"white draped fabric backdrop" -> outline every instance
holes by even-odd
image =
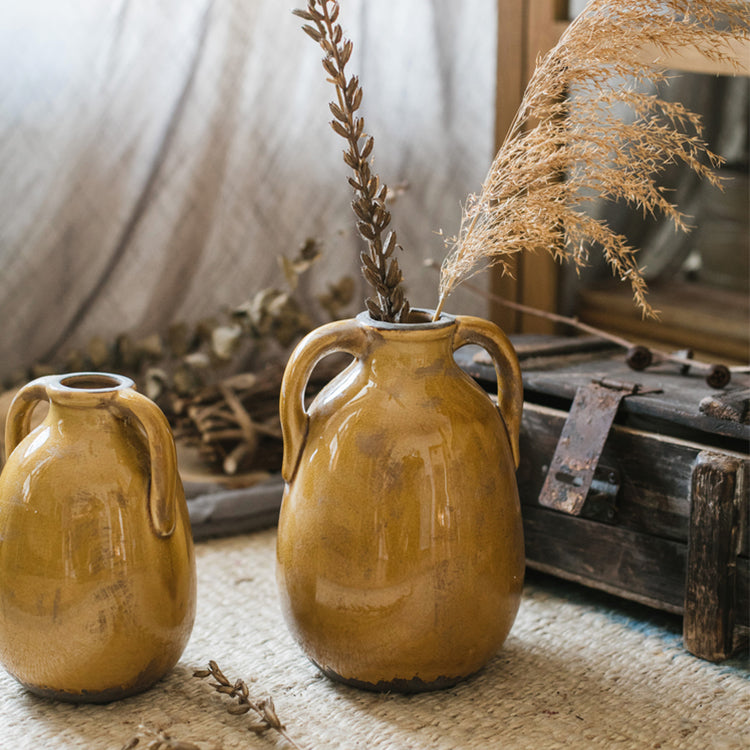
[[[84,347],[92,337],[145,336],[176,322],[193,322],[245,301],[261,289],[284,284],[277,257],[292,256],[308,236],[321,240],[325,255],[312,271],[311,298],[344,275],[358,277],[359,244],[354,228],[341,141],[330,128],[327,104],[333,93],[320,64],[321,50],[304,35],[290,4],[267,0],[0,0],[0,373],[5,380],[32,363],[61,361],[68,351]],[[367,131],[375,137],[375,168],[389,187],[406,186],[392,208],[410,300],[414,306],[435,306],[438,275],[422,266],[426,258],[442,259],[445,250],[438,232],[456,233],[463,199],[478,188],[491,160],[495,93],[496,3],[492,0],[411,0],[402,3],[341,0],[343,26],[356,47],[349,69],[361,77]],[[449,311],[483,314],[487,304],[464,290],[451,300]],[[350,312],[361,310],[365,290],[360,290]]]

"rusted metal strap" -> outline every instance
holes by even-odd
[[[656,392],[660,389],[642,389],[641,384],[599,379],[578,388],[568,416],[564,425],[539,498],[541,505],[576,516],[580,514],[592,484],[603,448],[621,401],[627,396],[639,393]]]

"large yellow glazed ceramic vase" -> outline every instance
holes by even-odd
[[[6,452],[10,455],[0,477],[0,663],[20,682],[34,692],[64,700],[105,702],[147,689],[177,663],[191,633],[195,610],[196,580],[192,536],[171,433],[164,415],[150,400],[134,391],[130,379],[110,374],[80,373],[40,378],[20,389],[10,408],[6,429]],[[29,433],[30,414],[39,400],[49,401],[49,412],[43,423]]]
[[[364,312],[355,319],[331,323],[312,332],[298,345],[287,366],[281,391],[285,490],[278,527],[277,580],[287,625],[310,659],[329,677],[364,688],[408,692],[446,687],[479,670],[497,651],[511,629],[520,601],[524,568],[522,526],[515,474],[522,403],[522,383],[516,355],[508,339],[496,326],[479,318],[443,315],[433,323],[425,311],[415,311],[413,324],[393,324],[374,321]],[[499,407],[457,366],[452,352],[468,343],[478,344],[491,354],[498,377]],[[317,361],[336,351],[353,355],[353,362],[322,390],[307,409],[304,400],[305,385]]]

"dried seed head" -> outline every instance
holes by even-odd
[[[642,345],[636,345],[627,350],[626,357],[626,361],[629,367],[634,370],[639,371],[647,369],[652,363],[653,359],[652,352],[646,347]]]
[[[728,367],[722,364],[713,364],[710,368],[705,380],[709,386],[716,389],[721,389],[728,385],[731,380],[731,372]]]
[[[227,708],[228,713],[235,715],[239,715],[247,713],[251,708],[251,706],[247,704],[239,704],[233,705]]]

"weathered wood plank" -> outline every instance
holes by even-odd
[[[651,536],[537,507],[524,506],[522,510],[525,536],[527,566],[675,614],[683,614],[687,563],[687,544]],[[750,561],[745,557],[736,558],[736,596],[735,627],[744,630],[750,625]]]
[[[545,358],[540,363],[529,356],[533,337],[511,337],[511,341],[522,343],[525,350],[522,371],[527,401],[545,402],[551,399],[570,404],[578,388],[596,378],[605,378],[641,384],[647,390],[658,388],[662,391],[630,396],[622,404],[618,421],[635,426],[650,424],[655,431],[720,447],[747,452],[750,439],[750,426],[735,419],[721,419],[714,413],[701,413],[700,403],[718,394],[726,400],[750,388],[750,377],[746,374],[734,374],[730,385],[720,392],[710,388],[696,371],[686,375],[679,374],[679,364],[667,363],[651,367],[647,371],[637,372],[627,366],[623,350],[607,353],[583,352],[578,356]],[[474,358],[477,351],[468,348],[457,351],[457,361],[490,390],[494,387],[494,369],[488,364]],[[540,344],[550,346],[549,337],[540,337]]]
[[[591,379],[605,377],[639,384],[646,388],[661,388],[661,392],[630,396],[622,405],[621,420],[634,426],[650,420],[654,430],[684,437],[691,433],[690,439],[719,446],[723,437],[738,440],[734,448],[739,450],[747,448],[747,442],[750,438],[750,426],[737,421],[721,419],[699,412],[699,405],[704,398],[717,392],[707,386],[703,378],[696,374],[681,375],[677,372],[678,366],[666,364],[641,372],[632,371],[624,362],[624,354],[589,362],[543,372],[524,371],[524,383],[532,400],[536,394],[550,395],[572,400],[578,387],[589,383]],[[737,375],[723,393],[748,388],[748,376]]]
[[[705,446],[687,441],[616,425],[612,429],[603,450],[599,465],[617,473],[621,485],[617,496],[615,514],[611,522],[631,530],[685,542],[688,536],[690,512],[690,468]],[[521,463],[517,476],[523,504],[536,504],[567,413],[560,410],[525,402],[521,433]],[[739,454],[726,454],[746,463],[748,458]],[[587,502],[582,515],[592,516]]]
[[[750,423],[750,387],[725,393],[719,393],[708,396],[700,402],[699,407],[701,413],[720,419],[746,424]]]
[[[591,586],[601,588],[666,611],[681,613],[683,608],[684,576],[686,561],[686,544],[663,539],[586,519],[578,518],[532,506],[523,506],[523,513],[527,563],[532,567],[543,566],[549,571],[576,577]]]
[[[714,661],[724,659],[732,653],[736,608],[737,559],[740,534],[740,511],[743,469],[741,462],[732,457],[707,451],[698,455],[692,474],[690,531],[687,550],[687,568],[683,631],[686,648],[696,655]]]

